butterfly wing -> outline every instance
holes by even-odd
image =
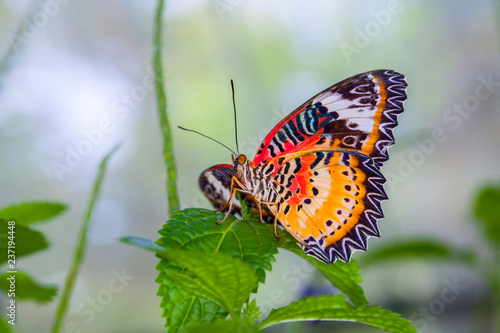
[[[404,76],[392,70],[376,70],[353,76],[330,87],[307,101],[277,124],[263,141],[253,161],[254,165],[264,164],[277,157],[299,151],[318,149],[344,149],[361,153],[372,158],[375,166],[379,169],[388,158],[387,148],[394,144],[393,130],[397,123],[397,116],[403,112],[403,103],[406,98],[405,90],[407,86]]]
[[[202,191],[214,206],[217,209],[224,207],[230,197],[230,187],[232,178],[237,176],[236,170],[234,169],[232,165],[224,164],[221,164],[210,167],[202,172],[199,178],[199,185]],[[235,197],[235,204],[237,209],[241,209],[241,205]]]
[[[278,204],[268,206],[287,231],[298,240],[299,244],[307,254],[327,263],[333,263],[337,258],[347,263],[350,259],[352,250],[366,250],[368,236],[379,236],[376,220],[383,217],[381,201],[387,199],[383,186],[386,180],[374,165],[372,159],[362,154],[343,150],[325,150],[292,153],[272,160],[264,168],[264,173],[268,168],[276,171],[271,175],[275,189],[269,198]]]
[[[199,178],[199,185],[202,191],[216,209],[224,208],[230,197],[230,191],[231,181],[233,177],[237,177],[237,173],[232,165],[224,164],[221,164],[210,167],[202,172]],[[257,214],[259,214],[259,205],[253,196],[246,193],[240,192],[240,194],[247,206],[253,210]],[[262,217],[264,222],[270,223],[274,223],[274,216],[267,207],[261,205]],[[231,213],[233,215],[237,214],[241,215],[241,203],[236,196],[234,200]],[[227,213],[227,207],[222,211]]]
[[[339,259],[346,262],[350,260],[352,250],[366,250],[368,237],[379,236],[376,220],[383,217],[381,202],[387,198],[383,188],[385,180],[379,169],[388,158],[387,148],[394,143],[393,130],[397,123],[397,116],[403,112],[403,104],[406,99],[406,82],[404,76],[392,70],[376,70],[354,76],[334,85],[307,101],[281,121],[266,137],[259,148],[253,162],[256,173],[272,179],[273,185],[267,194],[267,201],[276,203],[268,205],[267,216],[275,215],[281,223],[297,240],[306,253],[326,263],[331,263]],[[200,179],[202,189],[216,207],[222,207],[229,198],[230,179],[237,174],[231,165],[218,165],[204,171]],[[245,201],[250,200],[255,210],[258,204],[251,195],[242,193]]]

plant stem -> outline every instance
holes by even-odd
[[[82,263],[87,241],[87,233],[90,219],[92,214],[93,208],[98,196],[106,169],[107,163],[109,159],[119,147],[119,144],[107,154],[101,162],[99,167],[99,171],[94,183],[92,195],[86,212],[84,216],[84,220],[80,232],[80,238],[74,256],[71,268],[66,278],[63,291],[56,311],[56,315],[52,330],[52,333],[58,333],[67,310],[68,305],[81,264]]]
[[[490,281],[492,292],[492,300],[491,313],[492,319],[491,328],[491,332],[499,332],[500,326],[500,269],[498,265],[500,258],[500,246],[492,246],[493,257],[493,261],[491,267]]]
[[[162,59],[162,16],[164,4],[164,0],[158,0],[155,16],[154,27],[154,35],[153,44],[154,50],[153,63],[155,75],[155,82],[158,107],[158,111],[161,131],[163,139],[163,153],[167,177],[166,183],[167,197],[170,215],[180,208],[179,199],[177,188],[177,184],[176,169],[173,148],[173,144],[170,125],[167,113],[167,99],[164,88],[164,83]]]

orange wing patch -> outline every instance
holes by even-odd
[[[383,217],[380,203],[387,198],[382,186],[385,180],[375,167],[370,159],[361,154],[354,154],[336,149],[336,151],[320,151],[291,154],[276,160],[280,166],[272,177],[278,194],[278,205],[269,207],[288,232],[294,236],[306,253],[328,263],[334,262],[338,258],[348,262],[352,250],[366,250],[368,236],[379,236],[376,220]]]

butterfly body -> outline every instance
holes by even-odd
[[[241,206],[234,195],[240,191],[244,200],[267,222],[279,222],[298,241],[298,245],[308,254],[329,264],[336,260],[349,261],[353,250],[366,250],[368,237],[380,237],[376,221],[383,217],[381,202],[387,199],[383,186],[385,179],[379,169],[388,158],[387,148],[394,143],[392,130],[397,124],[397,117],[403,110],[403,103],[406,98],[406,83],[403,75],[390,70],[377,70],[353,76],[329,88],[307,101],[277,124],[265,138],[252,162],[243,155],[238,155],[233,161],[233,165],[217,165],[204,171],[200,177],[200,185],[203,191],[217,208],[227,209],[227,214],[236,212]]]
[[[232,206],[235,199],[235,195],[237,191],[250,196],[255,200],[262,221],[262,206],[266,205],[269,207],[278,203],[270,200],[276,200],[278,196],[271,178],[263,174],[260,167],[256,168],[251,161],[250,162],[244,154],[240,154],[233,160],[234,168],[236,171],[236,175],[231,176],[230,189],[229,188],[230,198],[222,208],[222,209],[228,206],[228,211],[224,219],[218,223],[222,223],[232,210]],[[277,220],[275,217],[274,221],[276,238],[276,226]]]
[[[257,168],[249,161],[245,155],[241,154],[237,156],[235,163],[235,168],[239,177],[234,179],[240,180],[239,183],[241,191],[245,191],[253,196],[260,203],[262,203],[269,200],[270,195],[273,188],[272,185],[272,180],[268,177],[264,177],[261,168]]]

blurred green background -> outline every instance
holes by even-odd
[[[409,87],[405,111],[395,132],[396,143],[383,170],[388,179],[386,189],[391,200],[383,205],[387,217],[379,223],[383,238],[369,240],[370,249],[400,238],[426,236],[476,251],[480,257],[489,255],[480,231],[472,221],[472,201],[480,185],[500,182],[500,129],[499,4],[494,1],[314,1],[183,0],[167,2],[164,18],[164,62],[171,125],[180,125],[200,131],[234,147],[234,138],[230,78],[235,80],[241,152],[253,157],[262,139],[279,120],[317,92],[349,76],[372,69],[387,68],[406,74]],[[117,239],[128,234],[158,239],[156,232],[167,219],[161,140],[152,85],[151,46],[154,1],[75,1],[65,0],[33,1],[5,0],[0,2],[0,32],[3,54],[0,66],[0,206],[27,200],[50,200],[66,202],[71,208],[61,219],[37,227],[49,236],[51,249],[20,261],[19,266],[43,282],[61,286],[70,263],[80,225],[100,159],[118,142],[123,146],[111,161],[101,198],[96,207],[87,255],[71,301],[67,322],[74,322],[82,332],[161,332],[163,324],[155,282],[157,260],[153,255],[119,243]],[[372,265],[363,270],[364,287],[371,304],[378,304],[412,319],[421,332],[470,332],[487,327],[489,311],[480,301],[487,290],[479,274],[460,266],[414,259],[391,264]],[[196,185],[201,171],[214,164],[231,162],[229,152],[205,138],[175,129],[174,138],[182,207],[210,207]],[[314,286],[322,287],[312,270],[299,258],[285,252],[279,254],[265,285],[256,297],[263,310],[286,305]],[[56,302],[44,306],[26,302],[20,307],[16,332],[49,331]],[[375,332],[359,324],[329,324],[305,326],[281,325],[271,332],[312,331]]]

